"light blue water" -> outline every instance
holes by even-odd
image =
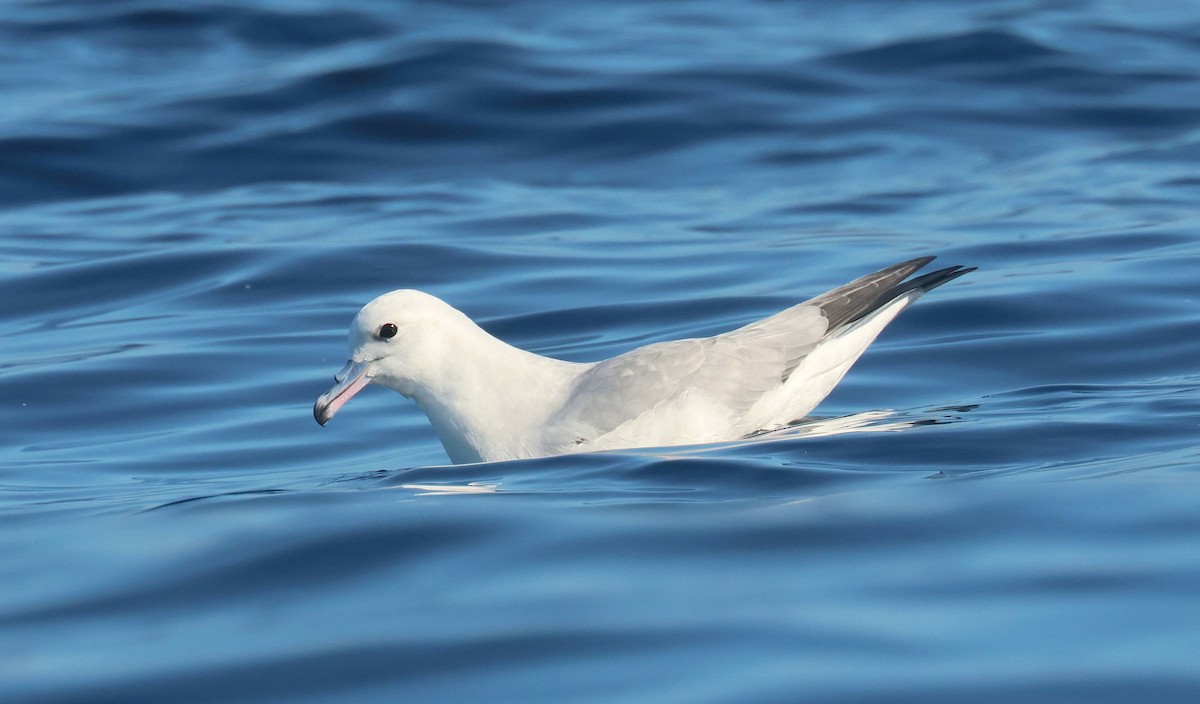
[[[622,701],[627,702],[1194,702],[1200,690],[1200,315],[1200,16],[1186,3],[554,3],[280,3],[263,0],[226,6],[187,2],[14,2],[0,18],[0,582],[0,702]],[[596,360],[644,343],[729,330],[895,261],[927,254],[980,270],[932,293],[894,322],[817,412],[855,432],[783,436],[724,447],[634,451],[451,468],[423,415],[394,392],[368,388],[322,430],[310,408],[345,359],[347,325],[361,304],[394,287],[421,288],[444,298],[514,345],[573,360]],[[495,486],[495,493],[440,495],[428,487]]]

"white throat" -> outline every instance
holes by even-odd
[[[589,366],[551,359],[513,347],[495,338],[468,321],[469,327],[454,325],[452,349],[448,349],[405,389],[427,415],[453,463],[488,461],[505,458],[535,457],[547,454],[543,432],[555,411],[561,407],[581,370]],[[381,378],[382,383],[400,389]]]

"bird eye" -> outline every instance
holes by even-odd
[[[395,336],[398,331],[398,327],[393,323],[385,323],[380,328],[378,334],[379,338],[384,339],[389,339]]]

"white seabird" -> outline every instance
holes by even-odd
[[[335,377],[335,383],[314,405],[314,417],[323,426],[353,396],[370,383],[386,386],[415,401],[429,418],[451,461],[458,463],[528,458],[575,452],[729,441],[783,426],[808,414],[834,387],[885,326],[924,293],[975,269],[956,266],[904,280],[935,258],[924,257],[890,266],[761,320],[718,336],[653,343],[600,362],[576,363],[545,357],[510,346],[484,331],[462,313],[434,296],[412,290],[397,290],[378,297],[359,310],[350,327],[350,359]]]

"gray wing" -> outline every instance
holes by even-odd
[[[892,300],[915,291],[916,296],[973,270],[956,266],[904,281],[935,258],[923,257],[886,267],[765,319],[715,337],[664,342],[643,347],[594,365],[580,376],[561,413],[568,425],[583,441],[602,434],[690,391],[702,391],[717,403],[725,405],[735,417],[743,415],[762,395],[783,385],[800,363],[826,336],[850,328]]]
[[[713,402],[726,406],[734,415],[741,416],[764,394],[782,385],[790,373],[826,334],[827,321],[819,306],[798,305],[774,316],[718,336],[652,344],[596,364],[582,374],[563,409],[563,415],[585,440],[605,433],[688,392],[703,392]]]

